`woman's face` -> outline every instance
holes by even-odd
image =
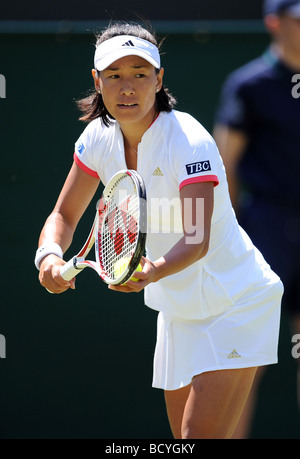
[[[152,122],[155,115],[155,108],[156,92],[160,90],[162,86],[163,70],[161,68],[158,74],[153,66],[141,57],[132,55],[121,58],[113,63],[107,68],[100,72],[100,77],[97,76],[97,72],[93,71],[96,90],[100,89],[105,107],[112,116],[122,125],[133,124],[137,127],[145,127],[146,130]]]

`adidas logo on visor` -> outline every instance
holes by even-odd
[[[126,42],[121,46],[133,46],[134,47],[135,46],[131,40],[130,40]]]

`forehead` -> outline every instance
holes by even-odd
[[[153,68],[154,70],[154,66],[144,59],[139,56],[134,55],[130,55],[121,58],[115,61],[111,64],[104,70],[102,71],[111,70],[118,70],[122,68],[142,68],[140,67],[149,68]]]

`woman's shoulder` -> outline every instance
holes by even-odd
[[[195,117],[188,113],[176,110],[173,110],[169,113],[164,113],[163,120],[167,124],[163,127],[165,127],[167,132],[175,133],[177,138],[184,138],[185,140],[189,140],[193,143],[206,141],[210,142],[212,141],[212,137],[206,129]],[[174,138],[176,137],[172,136]]]
[[[82,135],[92,143],[100,141],[103,139],[107,139],[108,138],[112,135],[114,134],[117,124],[114,120],[109,126],[105,125],[100,118],[98,118],[88,123],[83,132]]]
[[[110,124],[108,126],[103,123],[101,118],[99,117],[89,122],[85,129],[91,133],[99,134],[104,135],[109,133],[112,131],[114,131],[115,127],[117,124],[115,120],[112,120]]]
[[[87,124],[84,130],[83,130],[75,144],[75,151],[81,156],[84,154],[92,154],[97,152],[101,150],[103,146],[105,146],[110,143],[110,139],[115,135],[115,131],[117,123],[113,122],[110,126],[105,126],[99,117]]]

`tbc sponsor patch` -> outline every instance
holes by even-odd
[[[197,162],[189,164],[186,165],[187,174],[190,175],[201,172],[211,171],[211,168],[209,160],[207,160],[205,161]]]

